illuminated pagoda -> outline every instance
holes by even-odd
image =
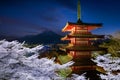
[[[80,2],[78,2],[78,21],[76,23],[68,22],[64,28],[63,27],[62,32],[70,32],[69,34],[62,38],[62,40],[68,40],[71,42],[67,45],[69,46],[64,47],[64,49],[69,56],[72,56],[72,60],[75,62],[73,66],[71,68],[74,74],[75,73],[85,72],[89,71],[96,70],[96,66],[95,63],[93,63],[91,59],[92,53],[94,51],[102,51],[106,49],[102,48],[101,48],[97,46],[94,44],[92,43],[95,41],[99,39],[105,38],[104,37],[104,35],[96,35],[91,33],[92,30],[96,29],[101,27],[103,25],[100,23],[86,23],[82,22],[80,18],[81,18],[80,11]]]

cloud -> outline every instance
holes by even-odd
[[[0,16],[1,16],[0,18],[1,24],[0,29],[0,33],[4,32],[5,33],[9,34],[14,35],[14,34],[21,35],[35,34],[45,30],[50,29],[57,32],[60,31],[61,28],[60,27],[65,18],[64,16],[64,12],[60,11],[63,10],[60,8],[65,8],[72,10],[76,9],[76,5],[75,2],[76,0],[44,0],[1,0],[0,3],[1,4],[0,7],[1,11]]]
[[[15,34],[19,36],[28,35],[29,35],[28,32],[29,33],[32,34],[30,33],[37,34],[43,31],[47,30],[47,28],[43,27],[42,27],[39,25],[30,23],[26,21],[13,19],[13,18],[4,17],[0,17],[1,24],[0,27],[0,34],[4,33],[5,34],[10,35],[8,34],[14,35],[12,34],[16,35]],[[22,34],[23,32],[24,34]],[[26,32],[27,34],[25,34]]]
[[[75,11],[77,6],[76,7],[77,3],[77,0],[55,0],[57,3],[64,7],[72,10]]]

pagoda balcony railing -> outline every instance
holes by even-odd
[[[69,55],[73,56],[73,58],[77,59],[81,58],[82,59],[87,58],[91,58],[91,57],[90,53],[89,55],[82,54],[84,55],[74,54],[75,55],[71,54]]]
[[[90,35],[92,33],[90,32],[73,32],[68,35],[73,35],[80,34],[83,35],[81,34],[86,35]]]
[[[90,46],[92,44],[83,44],[81,43],[82,44],[78,43],[80,44],[70,43],[68,44],[69,48],[71,46]]]
[[[95,70],[96,68],[96,66],[73,66],[71,67],[73,71],[78,71],[79,70],[81,71],[84,70],[82,71],[87,70]]]
[[[75,44],[69,43],[68,45],[69,47],[74,45]]]

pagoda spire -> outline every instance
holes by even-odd
[[[81,18],[81,9],[80,4],[80,0],[78,0],[77,11],[77,17],[79,21]]]

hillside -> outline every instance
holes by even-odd
[[[53,32],[54,31],[44,31],[44,32],[37,35],[31,35],[23,37],[17,40],[21,41],[19,42],[25,41],[26,43],[35,44],[52,44],[63,43],[63,41],[61,41],[62,36]]]

